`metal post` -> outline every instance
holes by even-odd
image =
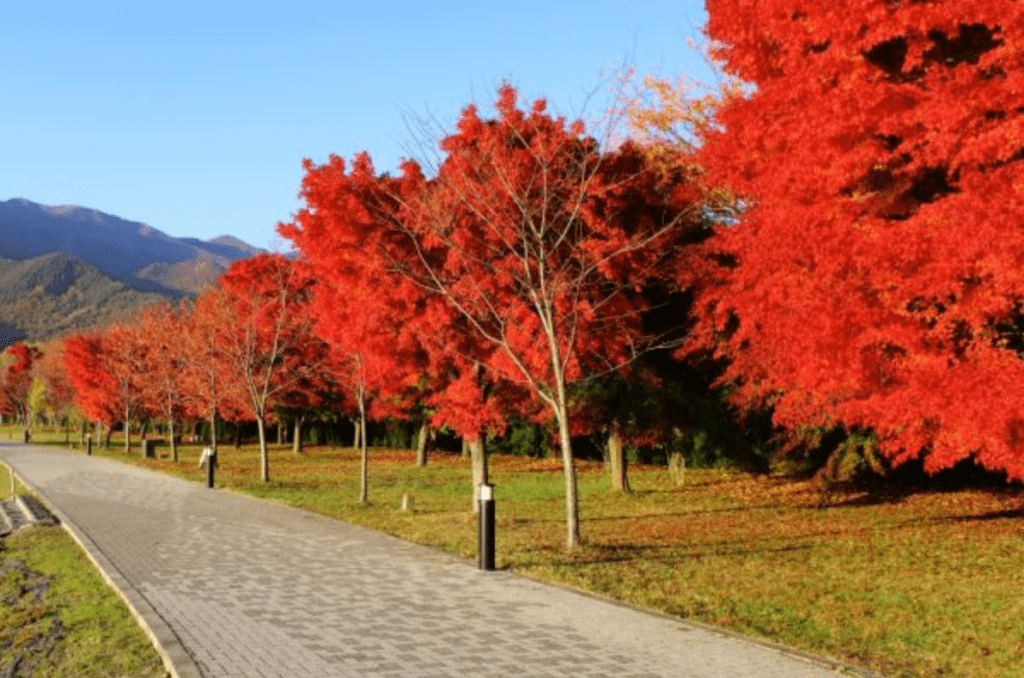
[[[206,462],[207,478],[207,488],[213,488],[215,480],[216,454],[212,447],[205,447],[199,463],[200,467]]]
[[[480,505],[479,516],[479,569],[490,571],[495,569],[495,503],[493,495],[494,485],[482,482],[479,486]]]
[[[86,441],[86,448],[87,456],[92,456],[92,447],[93,443],[91,434],[87,434]]]

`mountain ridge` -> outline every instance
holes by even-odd
[[[42,340],[131,318],[138,307],[157,302],[172,302],[198,294],[212,286],[233,261],[250,258],[266,251],[226,234],[206,241],[195,238],[175,238],[150,225],[76,205],[43,205],[19,197],[0,202],[0,350],[17,340]]]

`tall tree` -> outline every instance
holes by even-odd
[[[125,438],[124,447],[126,454],[130,452],[131,444],[131,424],[138,417],[144,422],[148,421],[151,412],[145,400],[145,383],[149,378],[150,361],[149,348],[138,325],[125,323],[111,325],[104,330],[100,337],[101,345],[99,356],[101,360],[101,367],[113,380],[116,390],[116,403],[123,422]]]
[[[75,393],[66,370],[64,346],[61,341],[56,340],[47,343],[44,347],[43,356],[37,364],[37,373],[45,385],[45,394],[44,401],[45,405],[62,424],[65,428],[66,438],[70,439],[70,429],[73,419],[78,418],[73,416]]]
[[[846,1],[814,4],[792,0],[708,0],[708,34],[726,71],[752,85],[723,104],[706,132],[700,155],[709,182],[727,186],[743,199],[739,222],[718,230],[711,252],[723,265],[703,301],[708,312],[702,335],[733,360],[724,378],[737,384],[736,402],[773,404],[776,424],[812,424],[874,430],[883,451],[895,464],[923,456],[925,469],[934,472],[966,458],[1024,480],[1024,370],[1019,341],[1024,299],[1024,243],[1020,189],[1024,182],[1024,12],[1015,0],[934,0],[927,2]]]
[[[550,116],[542,99],[526,113],[517,107],[515,90],[506,84],[499,91],[496,120],[482,120],[473,106],[465,109],[454,133],[439,142],[444,158],[433,177],[427,179],[417,162],[405,162],[399,179],[376,178],[369,156],[358,156],[348,177],[342,160],[334,155],[323,168],[308,164],[303,193],[309,207],[283,232],[312,257],[311,247],[329,251],[337,241],[353,238],[337,215],[341,209],[353,210],[365,243],[364,257],[377,259],[379,268],[413,285],[421,310],[408,320],[456,327],[472,337],[480,353],[462,358],[487,370],[493,379],[523,386],[549,407],[558,426],[566,484],[567,546],[579,544],[578,501],[569,422],[569,383],[582,379],[587,372],[614,369],[626,363],[643,342],[638,316],[645,303],[639,290],[701,223],[696,190],[683,172],[654,172],[641,152],[630,144],[605,153],[581,124]]]
[[[182,329],[189,319],[183,309],[176,310],[163,303],[142,309],[139,322],[140,340],[147,344],[148,368],[148,377],[143,385],[143,398],[150,410],[159,414],[167,423],[173,462],[178,462],[178,452],[176,436],[178,425],[186,413],[190,394],[186,390],[186,347],[180,338]]]
[[[182,330],[182,342],[185,349],[185,378],[186,388],[189,393],[192,413],[199,418],[207,419],[210,424],[210,441],[213,452],[217,452],[217,419],[227,414],[236,415],[241,406],[231,398],[231,390],[225,386],[230,377],[226,339],[226,332],[237,325],[235,311],[227,294],[216,286],[196,298],[192,311],[184,319]]]
[[[317,363],[322,359],[312,353],[318,344],[311,332],[312,321],[307,310],[314,281],[299,264],[279,255],[263,255],[252,259],[235,262],[219,281],[232,303],[236,325],[224,334],[224,346],[226,358],[244,395],[250,416],[255,418],[259,434],[261,462],[260,477],[263,482],[269,482],[269,463],[265,426],[273,398],[285,392],[322,366]]]
[[[27,439],[31,430],[32,410],[30,397],[34,378],[34,365],[43,356],[39,350],[22,342],[17,342],[6,349],[3,356],[7,359],[0,382],[0,405],[5,411],[15,414],[22,426]]]

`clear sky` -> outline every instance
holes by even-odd
[[[608,79],[629,62],[638,72],[711,79],[710,71],[688,39],[700,40],[705,14],[700,0],[452,0],[377,2],[282,0],[272,3],[162,0],[139,2],[37,0],[31,3],[6,3],[0,14],[0,200],[18,197],[44,204],[77,204],[148,224],[173,236],[207,238],[228,233],[260,247],[287,248],[274,229],[302,207],[298,197],[304,156],[322,164],[332,152],[347,158],[362,150],[369,151],[379,171],[393,170],[412,147],[407,121],[431,116],[448,125],[473,101],[486,111],[503,79],[512,82],[525,98],[547,97],[551,109],[572,118],[597,119],[610,104]]]

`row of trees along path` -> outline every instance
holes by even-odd
[[[586,410],[586,385],[612,375],[626,376],[635,357],[678,336],[688,309],[666,314],[657,308],[666,295],[688,288],[695,296],[696,329],[678,354],[713,352],[727,366],[721,379],[738,407],[771,409],[774,425],[794,432],[840,427],[895,465],[920,457],[931,472],[967,459],[1024,480],[1024,220],[1020,195],[1024,180],[1024,11],[1015,0],[801,3],[790,0],[707,0],[712,54],[731,78],[721,92],[697,99],[665,82],[652,81],[651,96],[634,107],[644,140],[605,148],[578,124],[547,114],[542,99],[523,111],[511,86],[500,88],[493,120],[468,107],[427,166],[407,160],[395,176],[377,174],[369,155],[304,164],[303,208],[278,231],[299,248],[298,260],[269,255],[233,266],[216,290],[201,296],[191,308],[153,310],[138,323],[71,337],[62,346],[66,379],[86,415],[107,425],[145,415],[257,420],[261,443],[261,478],[270,479],[263,424],[272,410],[302,413],[321,406],[359,416],[363,453],[360,501],[367,501],[366,417],[399,416],[450,428],[468,440],[474,456],[474,485],[486,476],[485,436],[502,431],[511,417],[555,425],[564,467],[568,546],[580,541],[572,435],[586,430],[601,405]],[[2,406],[28,422],[25,372],[41,357],[19,347],[6,368]],[[59,393],[60,371],[50,359],[50,381]],[[732,206],[731,219],[715,218],[718,205]],[[603,422],[614,435],[622,421]]]
[[[579,508],[571,436],[607,425],[592,421],[599,407],[584,408],[584,384],[627,373],[634,358],[667,343],[665,335],[645,330],[645,318],[654,304],[647,291],[682,264],[692,245],[711,234],[693,171],[655,165],[641,148],[629,143],[607,150],[578,123],[549,115],[542,99],[522,111],[511,85],[499,89],[495,119],[482,119],[474,107],[466,108],[454,132],[439,141],[439,162],[428,176],[417,162],[405,161],[398,176],[377,175],[367,154],[357,156],[350,166],[334,155],[321,167],[306,161],[301,194],[306,206],[278,230],[300,248],[297,259],[268,254],[234,264],[215,287],[187,305],[149,307],[133,322],[73,335],[51,350],[62,357],[47,373],[88,419],[106,426],[107,440],[116,422],[125,422],[125,449],[131,447],[131,422],[162,419],[168,423],[173,458],[177,460],[176,432],[185,420],[208,419],[215,448],[217,420],[257,422],[262,481],[270,480],[265,422],[287,413],[297,424],[318,408],[356,417],[362,455],[359,501],[368,502],[366,417],[419,419],[427,427],[446,427],[465,438],[473,456],[474,488],[487,478],[486,437],[504,432],[510,418],[554,425],[565,471],[567,546],[580,543]],[[32,358],[20,344],[8,380],[14,388]],[[621,425],[615,425],[612,437],[621,443]],[[621,457],[622,444],[609,446]]]

